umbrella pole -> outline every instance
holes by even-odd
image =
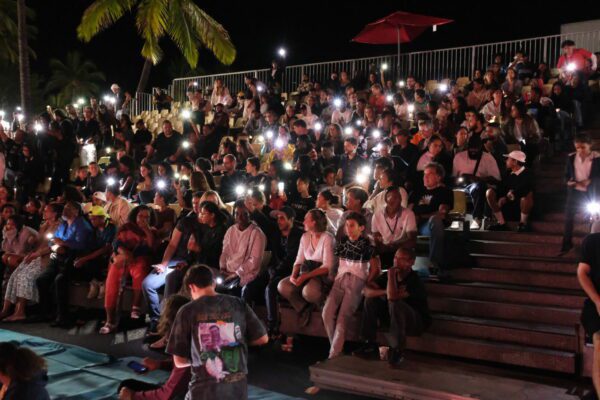
[[[401,68],[400,49],[400,29],[401,28],[397,27],[397,57],[398,75],[398,79],[401,75]]]

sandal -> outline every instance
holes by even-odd
[[[141,311],[140,307],[134,306],[133,306],[131,311],[130,318],[136,320],[140,319],[141,317]]]
[[[163,337],[153,343],[149,345],[150,348],[154,350],[160,350],[165,348],[167,343],[167,338],[163,336]]]
[[[107,323],[99,330],[99,334],[104,335],[106,335],[112,333],[116,330],[116,325]]]

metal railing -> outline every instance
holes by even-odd
[[[130,115],[135,116],[139,115],[144,111],[150,111],[156,108],[153,102],[153,98],[152,94],[148,93],[141,92],[137,92],[135,98],[132,99],[130,109]]]
[[[464,76],[470,77],[476,68],[486,69],[491,65],[496,54],[503,55],[504,64],[508,64],[518,49],[524,51],[533,62],[547,62],[550,69],[556,65],[561,51],[560,45],[563,40],[570,39],[574,41],[577,47],[581,47],[593,52],[600,51],[600,31],[583,32],[563,34],[468,46],[414,52],[401,54],[399,58],[395,54],[383,56],[288,66],[283,76],[282,92],[295,92],[303,74],[308,74],[311,80],[323,82],[328,80],[332,72],[346,71],[352,77],[367,77],[369,72],[378,72],[383,63],[389,64],[385,77],[393,80],[411,75],[420,80],[439,80],[447,78],[454,79]],[[181,78],[174,79],[169,91],[175,101],[186,101],[186,88],[194,81],[205,91],[210,92],[215,78],[222,78],[233,97],[238,91],[244,90],[244,76],[251,76],[266,83],[269,72],[269,68],[230,73]]]

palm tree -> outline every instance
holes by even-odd
[[[236,52],[228,33],[220,24],[190,0],[97,0],[85,10],[80,24],[77,29],[78,37],[83,41],[88,42],[101,31],[111,25],[126,13],[136,11],[135,17],[137,30],[144,42],[141,53],[145,60],[144,66],[138,85],[137,92],[143,91],[146,87],[152,65],[156,65],[161,60],[163,53],[159,45],[160,40],[165,37],[169,37],[176,45],[192,69],[197,66],[199,55],[199,45],[203,45],[210,50],[221,63],[229,65],[235,60]]]
[[[68,53],[64,62],[57,59],[50,59],[49,64],[52,71],[51,76],[46,86],[46,93],[59,95],[54,99],[59,98],[68,102],[79,96],[86,97],[99,95],[101,86],[106,80],[105,75],[99,71],[95,64],[90,61],[82,59],[82,55],[76,51]]]

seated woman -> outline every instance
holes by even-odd
[[[288,300],[299,315],[301,326],[308,326],[314,306],[320,304],[323,300],[330,284],[328,276],[335,263],[334,250],[335,239],[327,230],[327,218],[324,212],[318,209],[312,209],[305,215],[304,222],[305,232],[301,239],[297,257],[293,267],[292,275],[279,282],[278,289],[279,293]]]
[[[2,230],[2,242],[1,247],[2,255],[1,259],[2,263],[5,267],[3,279],[0,280],[5,288],[11,274],[24,258],[26,254],[30,252],[37,242],[37,232],[30,227],[24,226],[22,218],[14,214],[4,218],[4,224]],[[3,289],[0,293],[6,293]]]
[[[26,319],[26,312],[25,308],[28,301],[38,302],[39,297],[36,282],[37,278],[48,264],[51,251],[49,238],[51,238],[60,225],[63,206],[57,203],[52,203],[45,206],[44,211],[44,221],[41,226],[36,242],[37,246],[28,253],[12,274],[7,284],[3,309],[0,313],[0,319],[4,317],[6,321],[18,321]],[[16,306],[14,313],[7,318],[13,305]]]
[[[333,203],[337,205],[338,201],[338,197],[332,194],[332,192],[328,189],[323,189],[318,193],[316,200],[316,206],[326,214],[328,224],[327,231],[335,236],[338,228],[338,224],[341,217],[343,213],[343,209],[332,207]]]
[[[190,367],[182,368],[175,367],[171,359],[162,360],[158,360],[147,357],[143,359],[142,363],[150,372],[159,369],[171,370],[171,374],[168,380],[161,386],[153,385],[139,380],[129,379],[122,382],[119,387],[119,400],[145,399],[164,399],[183,398],[187,392],[189,382],[191,378],[191,372]],[[173,323],[179,309],[190,301],[187,297],[180,295],[174,295],[165,300],[165,301],[158,328],[158,332],[163,337],[159,341],[154,343],[162,342],[163,347],[167,345],[164,339],[169,337]],[[157,348],[154,344],[149,347]]]
[[[45,387],[48,380],[46,373],[46,364],[43,358],[39,356],[29,349],[24,347],[20,347],[14,343],[10,342],[2,342],[0,345],[0,398],[7,400],[19,400],[23,399],[32,400],[50,400],[50,397]]]
[[[116,329],[116,311],[120,290],[121,282],[126,273],[132,277],[133,296],[131,315],[132,319],[140,319],[140,305],[142,297],[142,283],[149,271],[152,260],[152,256],[157,242],[157,233],[154,227],[156,223],[156,217],[153,210],[147,206],[139,205],[130,212],[128,222],[119,229],[113,248],[113,254],[105,285],[105,309],[107,318],[105,324],[100,330],[100,334],[110,334]]]
[[[155,189],[154,184],[154,175],[153,170],[151,165],[147,163],[142,163],[140,167],[140,177],[136,189],[137,195],[137,199],[140,204],[144,204],[151,203],[154,198]]]

